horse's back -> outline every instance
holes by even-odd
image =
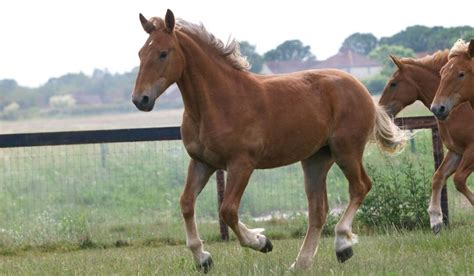
[[[369,93],[363,84],[352,75],[344,71],[336,69],[316,69],[312,70],[302,71],[286,74],[267,76],[262,76],[261,81],[268,96],[275,99],[279,98],[290,103],[293,101],[302,100],[315,104],[331,105],[335,108],[346,108],[356,104],[361,107],[369,106],[373,106],[373,101]]]
[[[262,167],[269,167],[274,165],[270,160],[281,160],[283,165],[307,158],[329,143],[334,138],[345,136],[353,140],[355,144],[360,143],[360,148],[364,146],[374,127],[375,115],[374,102],[365,87],[356,79],[344,71],[327,69],[329,70],[312,70],[280,75],[262,77],[263,91],[266,105],[264,113],[269,116],[264,120],[264,127],[267,138],[265,144],[266,153],[262,163]]]
[[[315,123],[324,125],[328,123],[334,125],[353,123],[355,127],[359,125],[363,129],[365,124],[370,128],[374,125],[370,123],[375,119],[375,111],[374,102],[371,96],[363,84],[353,76],[346,72],[335,69],[317,69],[313,70],[303,71],[287,74],[277,75],[263,78],[262,82],[264,86],[267,99],[266,102],[279,107],[274,110],[285,110],[284,115],[288,115],[291,111],[298,113],[302,116],[313,119]]]

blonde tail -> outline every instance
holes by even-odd
[[[393,121],[392,119],[386,112],[378,103],[374,102],[376,113],[376,117],[374,129],[374,137],[377,143],[382,151],[387,152],[391,154],[396,154],[402,152],[405,146],[407,141],[412,138],[413,135],[408,131],[400,129]]]

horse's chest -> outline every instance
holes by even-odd
[[[224,155],[221,151],[219,146],[223,141],[218,137],[204,134],[199,127],[193,127],[186,129],[182,129],[182,138],[185,148],[189,155],[193,158],[204,162],[213,166],[217,168],[224,168],[225,164],[223,156]]]
[[[467,147],[474,145],[474,112],[471,107],[469,103],[463,103],[452,110],[448,118],[443,121],[438,121],[438,125],[441,136],[443,142],[449,150],[453,151],[459,154],[463,154]]]
[[[443,142],[449,150],[453,151],[459,154],[463,154],[468,144],[474,144],[474,128],[470,128],[467,124],[466,126],[445,124],[441,123],[439,127],[440,132]]]

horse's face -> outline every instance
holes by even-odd
[[[393,56],[390,56],[392,60],[398,68],[392,75],[388,81],[385,86],[381,97],[379,101],[379,104],[384,107],[387,112],[390,116],[394,116],[398,114],[403,108],[415,102],[418,98],[418,92],[411,77],[411,73],[408,67],[404,65],[401,60]]]
[[[150,35],[139,52],[140,66],[134,89],[132,95],[132,101],[140,111],[152,111],[156,100],[168,87],[179,79],[184,69],[184,58],[179,46],[174,30],[175,22],[174,15],[169,9],[164,20],[155,17],[148,21],[144,16],[140,14],[140,20],[144,30]]]
[[[474,40],[471,40],[468,50],[464,53],[456,55],[450,58],[447,64],[440,70],[441,80],[436,95],[431,106],[431,110],[436,117],[441,120],[445,119],[453,108],[461,103],[471,100],[474,96],[474,58]]]

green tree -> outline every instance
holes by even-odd
[[[343,52],[348,50],[352,50],[354,52],[365,56],[369,54],[377,45],[377,38],[373,34],[369,33],[354,33],[345,39],[339,51],[339,52]]]
[[[244,41],[240,42],[240,50],[242,54],[242,55],[246,56],[251,65],[251,67],[250,71],[255,72],[253,73],[258,73],[262,70],[263,62],[263,57],[260,55],[255,51],[256,47],[256,46],[252,45],[248,42],[247,41]]]
[[[315,56],[311,52],[310,45],[304,46],[300,40],[288,40],[280,44],[276,48],[269,51],[264,54],[264,61],[281,61],[296,60],[305,61],[315,59]]]
[[[390,61],[389,55],[394,55],[400,57],[415,57],[415,52],[411,49],[398,45],[382,45],[372,50],[369,54],[368,57],[376,60],[380,62],[383,66],[381,74],[385,76],[389,76],[394,72],[395,66],[391,60]]]
[[[464,26],[445,28],[446,27],[436,26],[431,28],[419,25],[411,26],[404,30],[390,37],[381,38],[380,44],[399,45],[412,49],[416,52],[431,52],[448,48],[451,48],[455,41],[460,38],[467,40],[471,39],[474,35],[474,28],[470,26]]]
[[[474,28],[469,29],[471,30],[466,30],[461,33],[461,38],[465,40],[465,41],[469,41],[474,38]]]
[[[390,37],[382,37],[379,44],[398,45],[402,46],[406,48],[410,48],[416,52],[420,52],[427,51],[429,38],[431,34],[431,29],[425,26],[417,25],[409,27],[405,30],[398,33]]]

